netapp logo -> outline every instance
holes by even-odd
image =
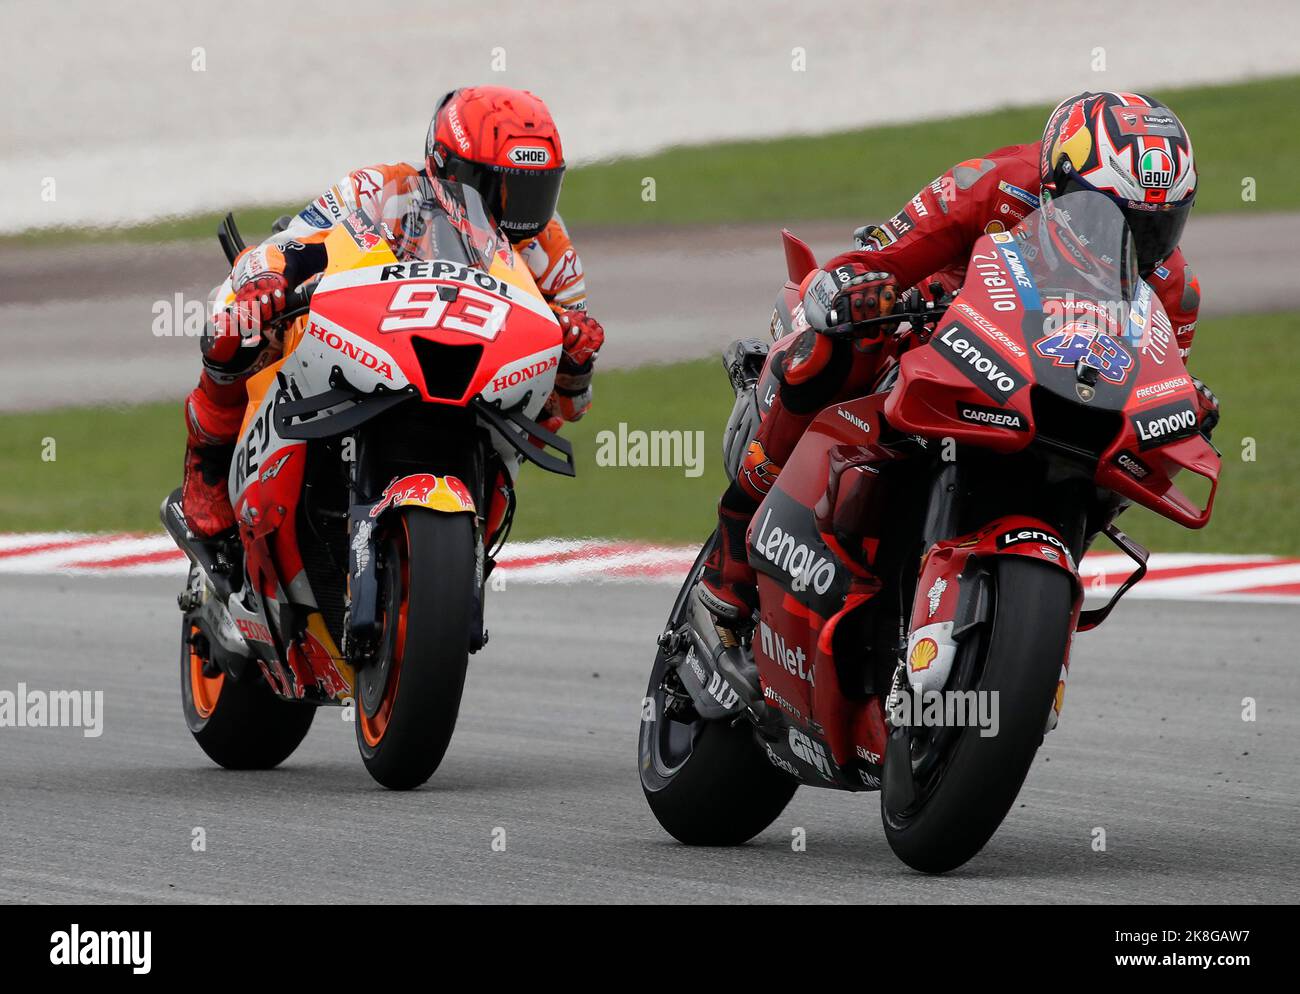
[[[835,580],[835,566],[833,562],[820,555],[777,526],[770,526],[771,512],[769,508],[753,541],[753,550],[793,578],[792,588],[796,590],[812,589],[818,594],[826,594]]]
[[[1020,412],[960,402],[957,405],[957,414],[960,419],[971,423],[1009,429],[1022,432],[1028,431],[1028,426]]]
[[[1152,448],[1195,434],[1199,423],[1195,412],[1189,404],[1182,403],[1167,405],[1154,409],[1148,413],[1131,417],[1141,451]]]
[[[993,350],[987,347],[959,323],[952,323],[933,342],[938,348],[939,353],[944,356],[973,383],[992,399],[1004,401],[1026,384],[1026,380]]]
[[[808,663],[808,657],[801,645],[788,645],[781,634],[773,631],[766,622],[761,622],[759,644],[764,655],[773,660],[792,675],[815,685],[814,671]]]

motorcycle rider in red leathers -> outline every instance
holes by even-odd
[[[1163,303],[1184,359],[1191,349],[1199,306],[1199,285],[1177,244],[1195,196],[1196,174],[1190,139],[1178,118],[1157,100],[1135,93],[1085,92],[1063,101],[1050,116],[1040,142],[1009,146],[957,164],[921,191],[889,221],[857,231],[858,250],[839,255],[806,279],[801,291],[809,328],[771,362],[781,386],[743,459],[738,476],[720,499],[718,540],[707,562],[695,595],[723,629],[748,622],[757,606],[756,578],[746,556],[745,537],[750,520],[809,424],[828,403],[866,393],[888,354],[883,337],[856,339],[823,335],[833,320],[851,323],[892,313],[900,292],[937,282],[945,293],[959,288],[975,243],[983,234],[1009,230],[1048,198],[1083,189],[1107,194],[1123,211],[1134,237],[1140,271]],[[1198,379],[1203,429],[1218,423],[1218,400]]]
[[[583,265],[556,210],[565,165],[559,135],[546,105],[530,92],[484,85],[452,91],[440,100],[427,135],[424,163],[378,165],[353,171],[296,215],[287,228],[240,255],[218,299],[234,290],[232,309],[215,314],[201,341],[204,355],[199,383],[184,401],[187,441],[181,508],[194,535],[208,538],[230,529],[235,523],[226,483],[234,442],[246,408],[246,380],[282,354],[278,334],[258,332],[286,308],[290,291],[323,272],[327,261],[323,242],[330,229],[360,207],[377,224],[399,258],[403,257],[403,219],[410,208],[431,196],[430,177],[471,185],[480,193],[490,214],[519,252],[561,325],[563,350],[553,391],[543,411],[543,424],[550,429],[582,417],[590,405],[593,364],[605,336],[601,325],[587,314]]]

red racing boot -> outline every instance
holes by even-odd
[[[187,437],[181,500],[183,514],[192,533],[201,538],[210,538],[234,527],[235,519],[229,496],[227,480],[236,437],[242,420],[246,403],[245,377],[233,377],[230,382],[220,383],[204,368],[198,384],[184,402]]]
[[[700,582],[697,586],[697,596],[705,608],[725,625],[748,621],[758,607],[755,572],[746,559],[745,534],[756,504],[747,512],[726,506],[727,497],[732,495],[733,485],[718,506],[719,525],[717,542],[705,562]]]
[[[748,562],[745,544],[746,531],[755,511],[779,475],[780,467],[769,459],[761,440],[754,439],[740,465],[737,478],[724,493],[718,504],[718,541],[706,561],[697,591],[699,601],[724,625],[748,621],[758,606],[755,572]]]

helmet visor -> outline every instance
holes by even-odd
[[[1171,255],[1180,242],[1192,205],[1192,200],[1188,199],[1180,203],[1166,206],[1162,205],[1156,210],[1146,209],[1150,206],[1126,201],[1125,212],[1135,243],[1139,270],[1144,276],[1154,270],[1158,264]]]
[[[1190,196],[1177,203],[1155,204],[1129,200],[1108,191],[1099,191],[1076,174],[1071,176],[1064,189],[1066,193],[1082,190],[1100,193],[1113,201],[1123,212],[1134,239],[1139,273],[1144,276],[1150,274],[1156,266],[1170,255],[1178,245],[1195,199]]]
[[[535,237],[545,228],[556,212],[565,168],[561,167],[544,170],[496,169],[498,187],[495,199],[499,206],[498,223],[509,239],[516,242]]]
[[[475,162],[450,155],[445,168],[445,176],[478,190],[494,219],[508,238],[516,243],[534,238],[545,228],[556,212],[565,169],[563,165],[548,169],[509,168]]]

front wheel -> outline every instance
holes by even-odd
[[[925,754],[936,738],[913,737],[911,763],[915,776],[915,800],[900,812],[890,803],[898,786],[891,778],[891,764],[886,760],[881,809],[886,837],[893,852],[910,867],[928,873],[942,873],[964,864],[985,846],[1012,807],[1042,740],[1070,636],[1074,592],[1070,577],[1064,571],[1021,557],[1000,557],[994,565],[995,605],[987,638],[974,638],[964,650],[971,654],[965,666],[959,654],[952,689],[997,693],[998,733],[981,737],[979,727],[965,727],[957,735],[942,736],[939,756]],[[908,748],[908,739],[893,732],[888,748]]]
[[[440,765],[454,731],[467,670],[472,616],[475,609],[476,552],[472,519],[468,514],[444,514],[417,508],[405,508],[390,517],[379,544],[382,618],[382,635],[374,660],[357,671],[356,732],[359,749],[367,770],[378,783],[391,789],[412,789],[426,782]]]
[[[773,766],[758,746],[748,721],[705,720],[696,715],[676,677],[671,658],[661,647],[652,667],[638,744],[641,783],[646,800],[660,825],[681,843],[700,846],[730,846],[743,844],[767,828],[784,810],[798,787],[798,781]],[[678,598],[668,625],[676,632],[683,623],[686,603],[712,545],[711,541],[705,545]]]

